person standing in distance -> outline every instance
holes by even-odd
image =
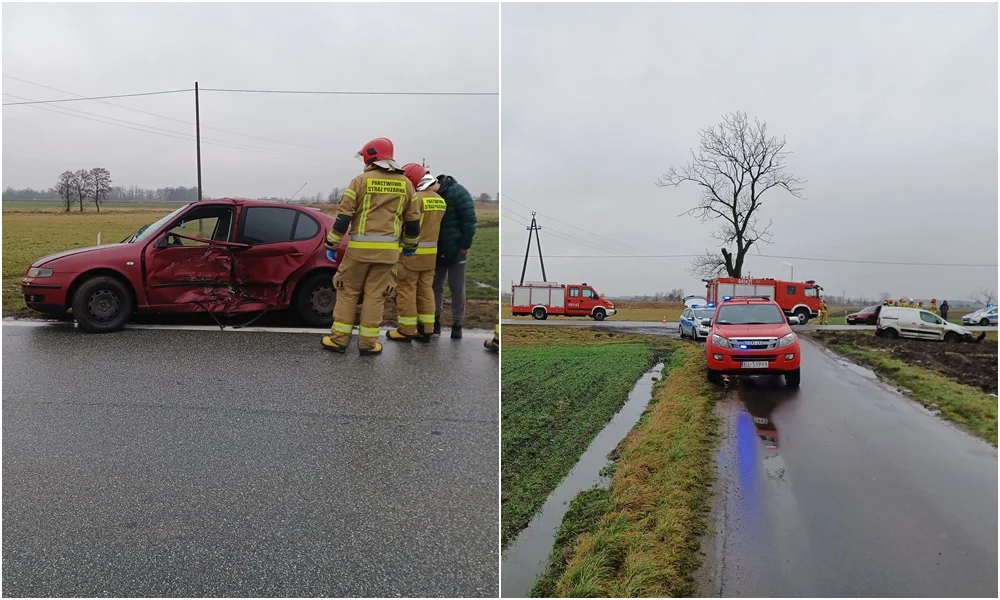
[[[442,221],[438,245],[437,263],[434,276],[433,286],[435,297],[435,316],[433,334],[440,335],[441,331],[440,317],[444,298],[444,283],[446,278],[451,296],[452,320],[451,339],[461,339],[465,308],[465,275],[468,251],[471,247],[475,233],[477,221],[473,199],[467,190],[451,176],[442,174],[437,177],[439,185],[438,194],[446,201],[446,212]]]
[[[364,301],[361,309],[358,348],[361,355],[375,355],[382,352],[382,345],[377,342],[386,298],[391,296],[395,287],[396,265],[401,256],[414,256],[420,237],[420,211],[414,187],[393,158],[393,144],[388,138],[377,138],[365,144],[357,156],[366,164],[363,173],[353,179],[341,198],[337,217],[325,240],[328,257],[335,261],[339,243],[350,227],[351,232],[345,254],[333,279],[333,286],[337,295],[333,313],[333,323],[330,335],[322,338],[322,347],[343,354],[350,344],[359,296],[364,292]]]

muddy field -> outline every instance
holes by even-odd
[[[951,344],[918,340],[888,340],[876,337],[868,332],[851,332],[827,331],[825,332],[810,332],[811,336],[828,344],[839,344],[855,346],[875,351],[888,353],[893,357],[912,365],[932,369],[957,382],[977,387],[988,393],[998,393],[998,345],[996,341],[985,340],[978,344]]]

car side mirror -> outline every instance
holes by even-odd
[[[166,235],[155,242],[154,248],[160,250],[165,249],[169,246]]]
[[[800,324],[800,320],[798,316],[790,316],[789,315],[788,320],[791,325],[796,325]]]
[[[711,326],[711,319],[709,318],[704,318],[700,320],[700,324],[703,326],[707,327]]]

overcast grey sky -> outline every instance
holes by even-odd
[[[724,113],[740,110],[768,122],[771,133],[788,138],[790,172],[806,180],[804,201],[775,189],[764,195],[763,217],[773,219],[774,244],[760,249],[763,254],[846,259],[957,263],[996,263],[998,254],[997,89],[997,4],[931,5],[708,4],[556,5],[505,4],[502,9],[502,186],[502,212],[503,287],[519,279],[527,233],[518,221],[531,215],[523,204],[539,211],[543,248],[549,280],[589,282],[608,295],[653,293],[679,287],[690,293],[703,291],[703,284],[685,271],[687,260],[568,260],[554,256],[608,254],[555,236],[576,237],[629,254],[684,254],[719,248],[708,235],[715,226],[678,214],[695,205],[700,193],[694,185],[660,189],[654,182],[673,165],[681,166],[698,142],[698,129],[716,124]],[[856,265],[793,260],[795,279],[816,279],[829,293],[962,298],[981,285],[997,289],[997,269]],[[751,275],[787,278],[791,270],[778,259],[752,258],[748,262]],[[545,217],[549,216],[640,249],[616,246]],[[540,279],[537,259],[531,260],[527,278]]]
[[[318,90],[498,92],[499,13],[497,4],[42,4],[3,4],[3,74],[88,96],[187,88],[197,80],[201,87]],[[426,160],[433,171],[451,173],[474,193],[498,193],[499,98],[495,96],[447,97],[407,97],[259,95],[204,92],[201,96],[203,179],[205,193],[214,196],[288,196],[307,181],[303,196],[345,186],[362,166],[352,157],[366,140],[382,136],[392,139],[400,162]],[[115,185],[153,187],[196,185],[195,143],[141,132],[24,106],[3,107],[3,186],[49,188],[63,170],[103,166],[110,169]],[[110,102],[190,122],[194,122],[193,93],[116,100]],[[72,109],[189,134],[195,127],[89,101],[46,106]],[[4,77],[2,92],[32,99],[54,99],[68,96]],[[303,156],[278,156],[211,145],[206,138]],[[291,146],[214,131],[207,126],[311,147]]]

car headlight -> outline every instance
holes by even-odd
[[[716,334],[712,334],[712,343],[717,346],[727,348],[731,347],[728,339]]]
[[[796,338],[794,333],[789,333],[779,339],[777,348],[781,348],[792,345]]]
[[[39,278],[50,277],[53,272],[51,268],[37,267],[30,267],[27,273],[27,277],[35,278]]]

